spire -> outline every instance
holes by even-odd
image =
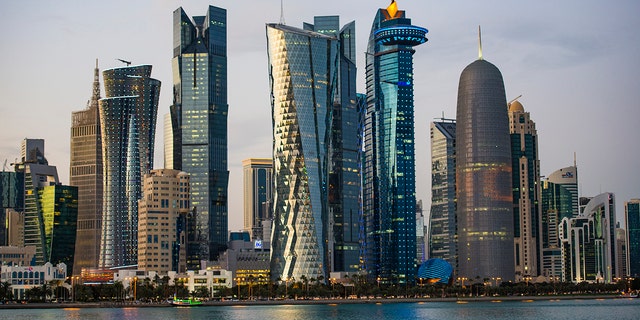
[[[281,14],[279,24],[284,25],[285,25],[284,11],[284,7],[283,2],[285,0],[281,0]]]
[[[91,98],[89,102],[88,103],[88,108],[98,108],[98,100],[100,100],[100,89],[99,76],[98,59],[96,59],[96,65],[94,71],[94,75],[93,90]]]
[[[479,60],[483,60],[482,49],[481,32],[481,28],[479,24],[478,29],[479,53]]]

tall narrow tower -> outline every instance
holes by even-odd
[[[521,281],[526,278],[538,276],[540,268],[538,258],[540,251],[539,235],[540,199],[540,179],[538,151],[538,138],[535,123],[531,120],[530,113],[525,111],[520,101],[514,100],[509,105],[509,116],[512,154],[512,167],[514,227],[514,245],[516,282]]]
[[[191,19],[181,7],[173,12],[173,54],[172,65],[174,77],[173,90],[173,104],[171,108],[171,117],[173,136],[173,162],[172,168],[186,172],[190,175],[192,196],[191,203],[195,210],[195,221],[191,221],[198,233],[190,236],[193,240],[188,245],[188,260],[189,268],[199,267],[200,260],[215,260],[222,251],[226,250],[228,233],[228,200],[227,123],[228,110],[227,97],[227,32],[226,9],[209,6],[205,16],[195,16]]]
[[[101,135],[103,148],[104,192],[100,254],[98,266],[104,268],[137,264],[138,201],[142,195],[142,183],[144,175],[152,169],[153,164],[155,129],[160,88],[160,81],[151,78],[152,66],[147,65],[121,67],[105,70],[103,74],[106,97],[99,101]]]
[[[457,191],[458,246],[459,276],[468,279],[494,278],[498,281],[514,281],[513,223],[511,151],[506,97],[502,76],[498,68],[484,59],[481,50],[479,58],[464,69],[460,77],[458,94],[457,115],[456,177]]]
[[[397,2],[393,1],[386,9],[379,9],[374,19],[369,39],[366,55],[367,108],[364,127],[363,214],[365,239],[364,244],[364,267],[370,280],[376,279],[383,283],[413,283],[417,272],[416,255],[416,217],[414,117],[413,84],[413,61],[414,47],[426,42],[427,29],[412,25],[410,19],[405,17],[405,11],[398,10]]]
[[[96,268],[98,264],[98,258],[100,250],[100,238],[102,222],[103,188],[103,165],[101,132],[99,114],[100,87],[98,62],[96,58],[92,95],[85,110],[77,111],[72,113],[71,141],[70,150],[70,185],[78,187],[78,208],[77,237],[75,246],[74,267],[72,271],[74,275],[80,274],[82,268]]]

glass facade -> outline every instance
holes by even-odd
[[[43,187],[38,190],[38,198],[40,210],[40,244],[45,262],[49,262],[53,264],[63,263],[67,265],[68,270],[73,269],[75,249],[78,209],[78,187],[57,185]]]
[[[545,180],[541,183],[540,223],[541,253],[540,274],[555,282],[559,281],[562,276],[562,263],[561,246],[559,238],[559,225],[562,219],[575,217],[578,213],[577,172],[577,168],[574,166],[560,169],[554,172]]]
[[[540,198],[539,177],[540,177],[537,138],[537,133],[534,122],[530,118],[530,114],[524,111],[522,104],[518,101],[512,101],[509,107],[509,120],[511,139],[512,165],[514,238],[516,282],[522,281],[526,277],[537,276],[540,269],[538,256],[540,251],[539,238],[539,202]]]
[[[35,259],[37,264],[44,264],[48,258],[48,252],[44,245],[45,239],[44,223],[42,219],[42,204],[40,200],[40,190],[45,187],[52,185],[57,185],[59,182],[56,167],[43,164],[29,163],[19,164],[19,170],[24,170],[24,203],[24,246],[36,246],[36,254]]]
[[[640,277],[640,199],[633,199],[625,203],[625,222],[627,230],[627,249],[628,255],[627,259],[628,271],[628,275],[635,278]]]
[[[258,239],[270,241],[270,239],[265,237],[263,233],[263,221],[272,219],[271,208],[273,201],[273,161],[271,158],[265,159],[258,159],[252,158],[243,161],[244,199],[244,229],[250,233],[253,240]]]
[[[512,165],[509,123],[503,78],[497,67],[483,59],[479,59],[467,66],[460,76],[458,95],[456,127],[456,185],[458,236],[458,276],[466,279],[499,278],[503,281],[513,281],[515,273],[514,264],[514,234],[512,184]]]
[[[272,280],[300,279],[304,276],[308,278],[328,277],[329,263],[328,244],[328,209],[327,194],[330,158],[328,153],[331,135],[331,109],[333,105],[335,83],[337,79],[338,42],[336,38],[319,33],[278,24],[267,24],[266,30],[268,43],[269,73],[272,103],[274,178],[274,221],[272,235],[271,266]]]
[[[429,224],[429,258],[439,258],[444,260],[455,267],[457,263],[456,249],[457,243],[456,231],[455,171],[456,123],[452,121],[431,122],[430,138],[431,142],[431,160],[432,192]]]
[[[0,174],[0,246],[8,246],[8,226],[6,214],[6,209],[13,209],[17,211],[22,211],[24,204],[24,172],[10,172],[2,171]]]
[[[98,266],[104,268],[137,264],[137,253],[138,201],[141,197],[143,176],[151,170],[153,165],[155,130],[160,89],[160,81],[150,78],[152,69],[151,65],[142,65],[108,69],[103,72],[106,98],[99,100],[100,125],[103,148],[103,205],[102,226]]]
[[[426,29],[412,26],[404,11],[399,11],[394,1],[387,9],[379,9],[374,19],[369,39],[366,57],[367,110],[364,122],[363,217],[364,228],[363,259],[364,268],[370,279],[386,283],[415,283],[417,269],[416,256],[416,217],[414,120],[413,81],[413,47],[428,40],[424,37]],[[409,37],[416,37],[416,29],[422,29],[421,38],[411,41],[404,41]],[[379,30],[384,30],[385,37],[380,35]]]
[[[199,268],[199,260],[215,260],[222,251],[226,250],[228,227],[228,205],[227,201],[229,173],[227,159],[227,35],[226,10],[209,5],[206,16],[194,16],[192,21],[181,7],[173,12],[173,85],[174,99],[171,108],[172,131],[174,135],[173,144],[173,169],[182,170],[190,175],[192,205],[195,209],[191,228],[196,234],[189,235],[188,252],[189,269]]]
[[[103,172],[102,145],[99,112],[100,86],[99,79],[99,70],[96,62],[94,72],[93,93],[85,110],[73,112],[72,117],[70,153],[70,185],[78,187],[78,214],[76,248],[75,260],[73,264],[74,269],[67,269],[75,275],[81,274],[81,268],[97,268],[100,249],[100,237],[102,225],[103,185]]]

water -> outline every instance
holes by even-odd
[[[542,300],[538,301],[470,302],[463,304],[451,302],[398,303],[382,304],[307,305],[251,306],[209,306],[186,308],[95,308],[73,309],[24,309],[0,310],[0,319],[36,319],[40,320],[85,319],[97,320],[156,319],[168,320],[173,319],[197,319],[254,320],[273,319],[292,320],[302,319],[306,320],[327,319],[362,320],[395,319],[514,319],[522,320],[537,319],[604,319],[619,320],[640,318],[640,299],[607,299],[603,300]]]

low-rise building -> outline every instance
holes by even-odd
[[[35,264],[35,256],[36,246],[0,246],[0,265],[15,266],[30,266]]]
[[[55,266],[48,262],[43,265],[37,266],[2,266],[0,270],[0,282],[7,282],[11,284],[11,288],[14,298],[18,300],[24,299],[25,297],[24,292],[38,286],[53,282],[64,282],[67,277],[67,267],[65,263],[60,263]]]

